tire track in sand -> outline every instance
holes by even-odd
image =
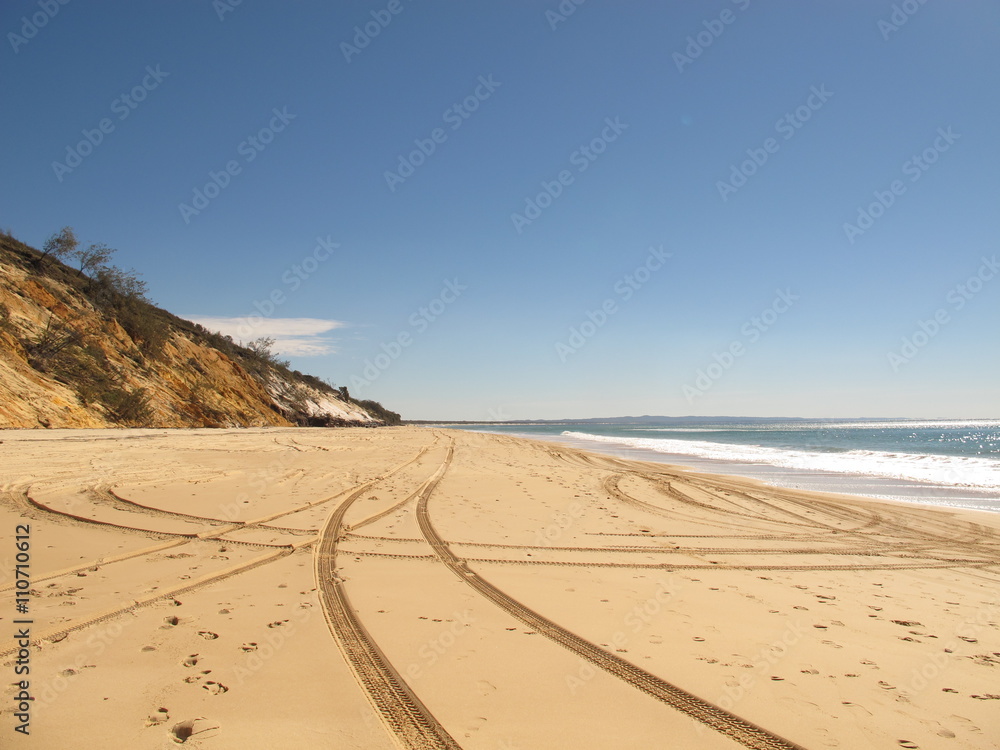
[[[470,569],[465,561],[452,553],[448,545],[438,534],[431,523],[427,507],[429,498],[452,462],[455,448],[452,444],[443,464],[433,478],[420,490],[417,508],[417,520],[424,536],[442,562],[454,573],[484,597],[528,626],[607,672],[747,747],[756,750],[806,750],[800,746],[677,687],[584,639],[541,615],[512,598]]]
[[[402,746],[416,750],[433,749],[460,750],[460,746],[430,712],[395,669],[363,625],[351,604],[336,565],[337,545],[343,531],[343,519],[346,512],[355,501],[377,483],[389,476],[385,475],[358,487],[333,512],[322,530],[315,555],[316,575],[321,600],[329,628],[358,681],[389,729]],[[443,470],[439,470],[421,486],[435,484]]]
[[[159,601],[176,597],[268,564],[315,543],[315,538],[302,542],[280,546],[241,542],[236,544],[271,547],[276,550],[243,563],[205,575],[200,578],[170,589],[134,599],[127,604],[60,625],[54,629],[43,633],[31,642],[36,646],[43,641],[57,642],[71,633],[130,613]],[[167,534],[174,539],[166,543],[130,552],[111,558],[107,562],[117,562],[138,557],[172,547],[180,546],[196,539],[219,541],[206,534],[193,537],[186,534]],[[363,492],[373,484],[387,478],[418,460],[432,448],[433,444],[423,448],[413,457],[382,475],[355,487],[351,498]],[[26,490],[22,497],[11,493],[2,493],[10,499],[24,501],[27,506],[53,513],[61,517],[76,518],[50,509],[32,500]],[[116,524],[107,523],[103,525],[129,532],[155,533]],[[52,575],[34,578],[33,584],[68,573],[64,570]],[[310,505],[324,503],[345,495],[352,490],[347,490],[329,498],[314,502]],[[0,659],[6,658],[17,651],[17,647],[0,651]],[[287,514],[280,513],[251,523],[257,523]],[[86,522],[96,522],[91,519],[81,518]],[[230,540],[220,540],[229,543],[235,543]]]

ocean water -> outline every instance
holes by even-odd
[[[559,442],[579,448],[630,458],[684,465],[704,471],[753,477],[776,485],[1000,512],[1000,420],[862,421],[829,421],[752,424],[721,421],[713,424],[614,424],[462,425],[463,429],[497,432]]]

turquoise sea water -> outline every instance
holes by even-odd
[[[1000,420],[869,421],[829,421],[752,424],[720,420],[712,424],[616,424],[462,425],[463,429],[499,432],[559,442],[579,448],[633,458],[686,465],[701,470],[755,477],[774,484],[1000,512]]]

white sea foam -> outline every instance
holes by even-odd
[[[763,464],[785,468],[936,483],[942,485],[994,490],[1000,488],[1000,460],[988,458],[857,450],[850,450],[834,453],[805,451],[749,445],[715,443],[706,441],[608,436],[564,430],[563,436],[671,454],[685,455],[731,462]]]
[[[761,425],[707,425],[703,427],[683,427],[665,426],[661,427],[635,426],[629,428],[649,432],[759,432],[766,429],[786,431],[813,431],[817,429],[835,430],[849,430],[853,429],[874,430],[890,429],[963,428],[994,429],[1000,428],[1000,420],[914,420],[910,421],[833,422],[782,423],[778,422]]]

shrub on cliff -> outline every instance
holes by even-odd
[[[144,426],[151,422],[153,414],[149,404],[149,396],[145,389],[140,388],[132,390],[128,390],[124,388],[116,388],[104,393],[101,400],[111,418],[118,423],[129,426]]]
[[[275,339],[268,337],[261,337],[248,343],[245,348],[258,362],[266,366],[279,368],[287,370],[290,364],[287,360],[281,360],[277,354],[273,349],[275,343]]]
[[[401,424],[401,415],[391,411],[382,406],[379,402],[372,400],[355,400],[354,403],[362,408],[374,417],[382,421],[387,425],[397,425]]]
[[[71,347],[78,345],[83,339],[79,332],[64,325],[61,320],[50,314],[44,329],[35,336],[21,342],[27,354],[28,362],[33,368],[41,372],[48,372],[53,362]]]
[[[161,354],[163,346],[169,337],[170,329],[169,322],[146,297],[147,285],[134,271],[126,271],[115,266],[104,265],[97,269],[87,288],[87,293],[92,303],[100,309],[109,317],[115,319],[134,341],[142,354],[156,358]]]

